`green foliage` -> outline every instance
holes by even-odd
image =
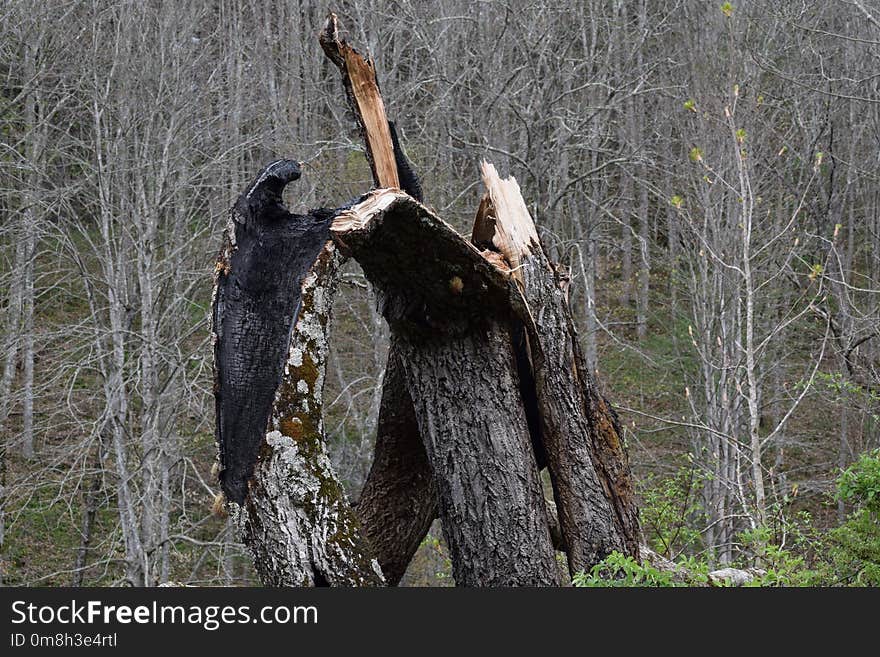
[[[711,569],[705,559],[699,556],[680,556],[676,562],[677,566],[681,569],[680,572],[683,579],[683,584],[690,586],[703,586],[708,585],[709,579],[708,575]]]
[[[855,509],[841,526],[830,531],[828,553],[828,567],[834,580],[841,585],[870,586],[880,586],[880,449],[864,454],[840,475],[837,484],[837,498],[846,503],[854,505]]]
[[[702,162],[703,156],[702,150],[698,147],[695,146],[690,150],[689,155],[690,160],[694,162]]]
[[[836,498],[855,507],[842,525],[828,532],[819,532],[807,510],[788,515],[778,508],[772,527],[761,527],[742,532],[738,538],[741,553],[732,567],[751,570],[755,578],[745,586],[758,587],[850,586],[880,586],[880,449],[863,455],[841,474],[837,482]],[[698,493],[705,479],[689,458],[672,476],[659,479],[647,478],[640,488],[642,525],[646,540],[651,548],[661,555],[674,561],[675,569],[663,570],[615,552],[590,570],[576,574],[572,583],[578,587],[663,587],[708,585],[708,572],[719,566],[710,564],[703,548],[699,529],[706,523]]]
[[[876,450],[864,454],[841,474],[837,482],[837,497],[844,502],[855,505],[863,510],[873,513],[880,511],[880,450]]]
[[[614,551],[604,560],[592,568],[589,574],[580,572],[575,575],[572,582],[575,587],[672,587],[676,585],[671,572],[659,570],[650,565],[640,563],[634,559],[619,552]]]
[[[740,538],[746,550],[752,551],[752,565],[764,572],[745,586],[758,587],[776,586],[781,587],[813,586],[820,583],[820,573],[807,567],[804,556],[774,543],[772,532],[766,526],[741,533]]]
[[[805,511],[793,519],[785,520],[786,547],[776,544],[770,531],[765,527],[743,533],[740,537],[746,552],[750,552],[751,556],[744,565],[756,566],[767,572],[759,576],[749,586],[880,586],[880,449],[864,454],[840,475],[837,481],[836,498],[855,507],[840,526],[820,535],[814,528],[812,520]],[[807,555],[813,555],[815,564],[808,563]]]
[[[880,518],[866,509],[860,509],[850,515],[844,524],[830,532],[829,567],[834,583],[839,585],[860,586],[880,586]]]
[[[733,6],[730,2],[726,2],[721,5],[721,10],[723,14],[727,17],[731,17],[733,12]]]
[[[688,464],[680,467],[674,475],[655,482],[653,477],[648,477],[641,491],[642,504],[640,514],[644,532],[651,548],[667,558],[673,558],[684,552],[693,550],[701,546],[700,532],[695,528],[703,519],[698,492],[703,479],[690,459]]]
[[[693,557],[683,559],[675,564],[675,569],[662,570],[648,563],[640,563],[633,558],[615,551],[591,569],[589,573],[580,572],[575,575],[572,581],[573,586],[586,588],[593,587],[599,588],[612,587],[653,587],[658,588],[704,586],[708,583],[708,567],[706,563]]]
[[[861,396],[865,397],[865,401],[880,401],[880,394],[864,388],[853,382],[839,372],[830,372],[817,371],[815,378],[817,384],[821,384],[829,391],[834,393],[841,398],[844,396]],[[798,382],[801,388],[806,382]]]

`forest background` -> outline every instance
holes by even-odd
[[[339,105],[339,80],[315,37],[331,7],[375,60],[390,117],[400,126],[430,204],[459,230],[468,231],[479,201],[478,161],[485,156],[519,181],[546,246],[571,275],[571,302],[588,362],[620,415],[637,479],[646,541],[656,552],[687,567],[695,583],[725,564],[759,568],[758,584],[880,585],[880,183],[880,4],[866,0],[705,2],[666,0],[357,2],[147,1],[5,1],[0,10],[0,576],[5,585],[240,584],[256,582],[252,567],[228,520],[213,513],[215,447],[209,321],[211,274],[230,204],[258,170],[277,156],[306,160],[303,179],[288,194],[291,209],[338,205],[369,187],[370,174],[351,115]],[[370,466],[388,333],[362,273],[350,262],[336,304],[326,397],[330,451],[338,472],[355,498]],[[433,527],[403,583],[440,585],[452,583],[441,528]],[[575,583],[607,584],[599,575],[618,572],[623,583],[671,584],[654,569],[614,557]]]

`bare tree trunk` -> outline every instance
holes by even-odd
[[[598,227],[593,225],[587,244],[587,261],[584,274],[585,315],[586,339],[585,358],[586,368],[591,374],[596,372],[598,367],[598,355],[597,346],[599,327],[596,309],[596,269],[599,252],[599,241],[597,235]]]
[[[632,189],[632,179],[626,172],[622,172],[621,189],[620,218],[621,270],[621,289],[619,301],[622,306],[629,306],[631,302],[632,280],[632,230],[631,225]]]
[[[849,412],[846,403],[842,403],[840,409],[841,417],[839,429],[838,452],[838,467],[841,473],[846,467],[850,457],[849,436]],[[842,499],[838,499],[837,508],[837,517],[838,523],[842,524],[845,519],[845,504]]]
[[[385,373],[373,462],[355,510],[379,562],[388,585],[393,586],[398,584],[420,544],[438,513],[437,493],[432,472],[421,436],[413,404],[406,386],[400,351],[396,343],[390,347]]]
[[[80,543],[77,550],[71,586],[80,588],[83,584],[84,572],[88,562],[88,557],[91,546],[95,520],[97,514],[99,498],[103,476],[101,471],[102,463],[102,449],[99,443],[97,448],[96,471],[93,475],[88,488],[84,495],[84,505],[80,530]]]
[[[0,436],[4,437],[0,446],[0,559],[3,559],[3,549],[6,545],[7,465],[9,454],[15,443],[12,432],[4,431],[12,404],[12,383],[15,378],[15,369],[18,361],[19,341],[21,337],[21,309],[22,293],[21,278],[24,271],[25,251],[25,244],[20,235],[17,235],[12,275],[10,279],[6,340],[3,367],[3,375],[0,379]],[[3,569],[0,569],[0,585],[3,584]]]
[[[639,230],[638,239],[640,256],[638,274],[638,284],[636,305],[637,315],[637,336],[640,341],[647,337],[647,319],[649,299],[650,269],[650,229],[647,167],[641,161],[636,168],[638,176],[636,183],[639,188],[638,215],[639,219]],[[644,126],[647,107],[642,95],[634,95],[630,115],[634,128],[633,146],[638,149],[640,159],[643,161],[647,158]],[[638,24],[638,37],[642,39],[647,32],[646,1],[639,3]],[[639,72],[643,71],[643,49],[638,48],[636,65]]]
[[[26,242],[20,233],[16,239],[13,274],[10,278],[9,297],[7,309],[6,345],[3,374],[0,380],[0,431],[4,428],[11,409],[12,386],[15,376],[22,336],[21,320],[22,316],[22,301],[23,275],[25,267],[26,253]]]
[[[640,187],[638,212],[639,216],[639,250],[640,258],[638,276],[637,304],[637,336],[639,340],[644,340],[647,335],[647,323],[649,299],[650,275],[651,264],[649,247],[650,243],[649,203],[648,196],[647,181],[643,179]],[[644,177],[644,167],[639,167],[642,171]]]
[[[34,432],[34,293],[34,262],[36,242],[32,226],[29,224],[26,240],[27,261],[25,266],[23,304],[22,339],[22,356],[23,366],[22,389],[22,431],[21,435],[22,449],[22,454],[27,460],[35,457]]]
[[[22,430],[21,435],[22,455],[29,460],[34,457],[34,282],[35,273],[37,210],[43,135],[45,127],[38,125],[38,86],[35,54],[38,44],[28,43],[26,47],[24,67],[27,84],[32,86],[25,103],[25,122],[31,134],[28,143],[28,189],[24,195],[24,205],[22,209],[23,235],[25,253],[22,298],[22,359],[23,367],[22,390]]]

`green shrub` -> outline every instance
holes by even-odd
[[[837,482],[837,498],[844,502],[855,505],[860,509],[875,513],[880,512],[880,450],[873,450],[864,454],[841,474]]]
[[[864,454],[840,475],[837,484],[837,499],[855,507],[842,525],[830,532],[828,551],[830,571],[837,584],[855,586],[880,586],[880,449]]]
[[[697,550],[702,546],[701,536],[697,527],[705,524],[705,518],[701,508],[701,502],[699,493],[703,480],[691,458],[671,476],[657,480],[650,475],[640,488],[641,505],[640,514],[642,528],[649,546],[659,554],[669,559],[676,559],[680,554]]]
[[[619,552],[614,551],[604,560],[592,568],[589,574],[583,572],[577,573],[573,579],[573,585],[577,587],[671,587],[676,586],[672,574],[667,571],[662,571],[649,565],[640,563],[634,559]]]

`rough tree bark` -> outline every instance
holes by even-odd
[[[560,577],[550,537],[545,504],[520,393],[511,335],[516,317],[513,307],[524,310],[523,301],[505,273],[481,255],[475,247],[427,209],[403,193],[380,189],[360,204],[337,216],[330,231],[342,250],[358,260],[380,297],[381,308],[400,349],[407,385],[439,493],[440,515],[452,556],[454,576],[459,585],[534,585],[559,583]],[[424,258],[424,244],[431,243],[432,257]]]
[[[598,393],[594,382],[583,361],[562,281],[543,249],[533,221],[514,178],[502,180],[493,166],[485,161],[480,168],[487,191],[476,217],[473,233],[477,245],[498,253],[505,258],[530,310],[524,318],[540,417],[540,433],[552,480],[561,530],[572,574],[589,568],[615,549],[638,556],[639,529],[629,469],[618,426],[610,409]]]
[[[413,404],[406,386],[399,348],[395,341],[390,347],[383,383],[383,389],[372,465],[355,509],[389,585],[398,584],[420,544],[438,513],[437,496],[433,476],[421,438]]]
[[[326,360],[329,348],[327,335],[336,285],[336,271],[341,258],[331,243],[327,243],[303,281],[301,309],[291,336],[287,359],[266,434],[243,507],[232,506],[233,519],[238,525],[240,534],[252,554],[256,569],[264,585],[283,586],[348,586],[381,585],[384,579],[360,530],[360,526],[326,454],[322,413]]]

